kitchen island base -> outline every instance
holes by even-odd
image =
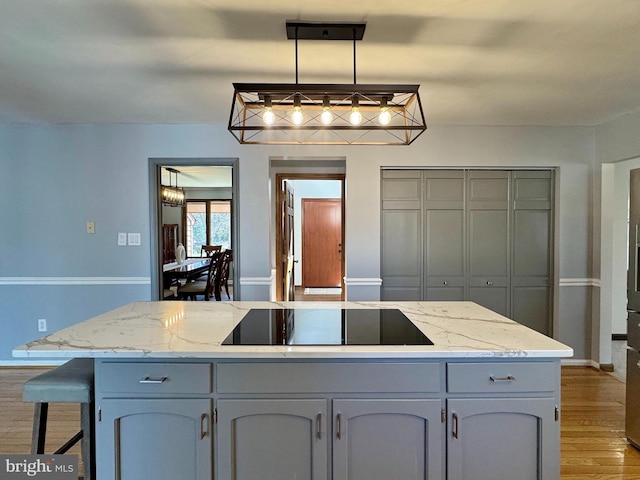
[[[96,359],[97,456],[98,480],[138,478],[201,480],[288,480],[359,480],[417,479],[557,480],[559,476],[559,414],[560,364],[558,359],[423,360],[401,358],[380,360],[294,359],[210,359]]]

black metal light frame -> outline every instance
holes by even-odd
[[[287,38],[296,40],[296,84],[248,83],[234,83],[234,92],[228,128],[241,144],[330,144],[379,145],[409,145],[427,129],[419,94],[419,85],[356,84],[356,40],[362,40],[366,24],[287,22]],[[298,66],[297,43],[298,39],[354,40],[354,84],[298,84]],[[299,106],[304,117],[303,123],[297,124],[290,118],[295,106]],[[361,120],[359,124],[353,124],[350,116],[354,108],[360,112]],[[329,124],[322,123],[323,113],[328,110],[332,119]],[[380,124],[381,112],[386,110],[386,124]],[[266,124],[264,114],[268,109],[272,124]]]
[[[169,173],[169,186],[162,185],[161,192],[162,204],[174,207],[181,207],[185,204],[186,196],[183,188],[178,187],[178,174],[181,171],[168,167],[166,169]],[[175,174],[176,182],[175,188],[172,184],[172,175]]]

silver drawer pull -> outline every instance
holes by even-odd
[[[161,384],[165,382],[169,378],[164,376],[159,378],[152,378],[148,376],[143,379],[139,380],[140,385],[141,384]]]
[[[494,284],[493,283],[492,281],[488,281],[487,280],[486,285],[490,286]]]
[[[443,285],[447,286],[445,285],[448,285],[448,281],[444,281],[443,284]]]
[[[499,377],[491,376],[489,377],[492,383],[493,382],[515,382],[516,380],[516,378],[510,375],[506,377]]]

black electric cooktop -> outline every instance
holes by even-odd
[[[222,344],[224,345],[434,345],[399,309],[283,309],[251,309]]]

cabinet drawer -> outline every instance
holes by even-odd
[[[197,393],[206,394],[211,392],[211,365],[204,363],[109,363],[105,362],[101,366],[101,380],[102,392],[111,393],[176,394],[192,394]]]
[[[447,391],[453,393],[489,393],[553,391],[557,388],[556,381],[558,375],[556,363],[546,362],[498,362],[494,363],[448,363],[447,368]]]
[[[362,393],[373,392],[377,393],[392,392],[439,392],[441,383],[440,365],[436,363],[431,364],[411,363],[374,363],[370,364],[342,363],[225,363],[217,365],[217,393],[324,393],[329,392]]]

